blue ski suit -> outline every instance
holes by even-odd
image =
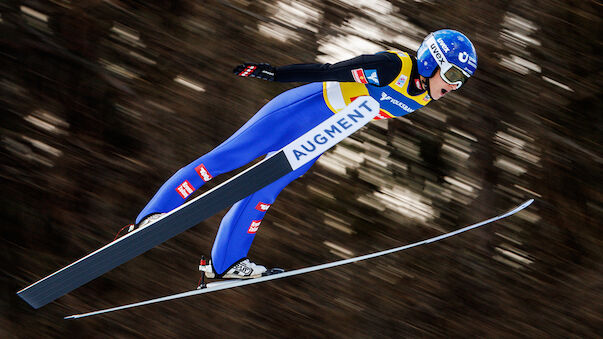
[[[215,176],[241,167],[257,158],[278,150],[343,108],[357,97],[363,95],[370,95],[380,103],[381,110],[376,119],[382,119],[405,115],[427,104],[431,99],[425,90],[415,83],[418,78],[415,59],[405,53],[388,51],[371,55],[364,55],[337,64],[305,64],[285,66],[276,70],[275,81],[326,81],[314,82],[291,89],[277,96],[260,109],[256,114],[228,139],[208,153],[181,169],[168,179],[137,217],[136,224],[150,214],[168,212],[184,203],[191,194]],[[215,272],[221,274],[245,257],[267,211],[283,188],[307,171],[319,157],[236,203],[227,213],[222,220],[216,236],[211,254],[212,262]]]

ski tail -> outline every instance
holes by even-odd
[[[504,213],[494,217],[463,228],[421,241],[403,246],[361,256],[318,265],[261,277],[253,279],[239,280],[234,281],[196,290],[176,294],[131,304],[80,314],[73,315],[65,317],[65,319],[76,319],[137,307],[201,294],[268,281],[313,272],[360,261],[390,254],[406,250],[415,247],[439,241],[474,229],[494,222],[512,215],[522,210],[531,205],[534,199],[530,199],[518,206]]]

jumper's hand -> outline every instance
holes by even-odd
[[[266,63],[245,63],[237,66],[233,69],[233,73],[239,76],[244,77],[253,77],[258,78],[269,81],[274,81],[275,73],[276,68]]]

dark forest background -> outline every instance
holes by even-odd
[[[0,2],[0,137],[2,297],[0,301],[0,338],[81,337],[530,337],[598,337],[603,326],[601,147],[601,1],[593,1],[307,1],[17,1]],[[37,311],[15,296],[18,290],[111,241],[119,228],[132,221],[161,184],[175,171],[222,142],[274,96],[296,85],[235,78],[230,69],[244,61],[260,61],[280,65],[323,60],[327,42],[347,36],[363,37],[370,46],[413,51],[401,36],[419,42],[426,33],[444,27],[464,31],[478,48],[479,70],[461,91],[404,118],[371,124],[325,156],[308,174],[285,189],[262,224],[249,256],[257,263],[293,269],[400,246],[491,217],[532,197],[537,200],[529,209],[509,219],[462,236],[374,260],[302,276],[75,321],[62,320],[63,316],[195,289],[199,256],[209,253],[222,213]],[[362,36],[368,28],[380,29],[381,37]],[[282,32],[284,39],[269,32]]]

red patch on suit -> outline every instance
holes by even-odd
[[[188,180],[186,180],[176,188],[176,190],[180,196],[184,199],[185,199],[196,190]]]
[[[272,204],[268,204],[260,202],[256,205],[255,209],[260,211],[265,212],[268,210],[271,205]]]
[[[258,230],[262,220],[254,220],[249,227],[247,233],[251,234],[255,234]]]
[[[206,182],[210,181],[213,177],[204,165],[205,164],[201,164],[195,168],[196,173],[200,176],[203,181]]]

